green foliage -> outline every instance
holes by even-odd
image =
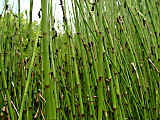
[[[5,10],[4,14],[0,17],[0,102],[0,118],[5,119],[9,118],[14,119],[53,119],[62,120],[64,119],[79,120],[83,119],[106,120],[116,119],[114,120],[133,119],[138,120],[145,119],[159,119],[160,113],[160,88],[159,90],[160,82],[160,33],[160,24],[158,19],[160,14],[160,10],[159,1],[139,0],[130,1],[124,0],[119,0],[119,4],[114,0],[84,1],[72,0],[72,10],[67,17],[67,5],[64,0],[60,0],[63,16],[63,33],[58,33],[54,26],[55,23],[51,4],[47,4],[46,0],[42,0],[43,4],[42,9],[42,19],[41,24],[24,17],[24,13],[16,15],[12,13],[12,10]],[[46,13],[50,10],[49,15]],[[30,13],[30,17],[32,17],[31,12]]]

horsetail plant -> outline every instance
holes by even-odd
[[[159,89],[160,81],[160,33],[160,23],[158,19],[160,15],[160,1],[138,0],[98,0],[70,0],[70,3],[66,0],[58,0],[59,4],[56,8],[61,7],[60,11],[55,11],[54,0],[41,0],[41,7],[38,15],[40,23],[34,21],[33,17],[35,17],[33,13],[34,9],[33,5],[35,1],[30,0],[30,5],[29,18],[28,20],[27,9],[25,12],[21,9],[23,1],[17,0],[18,5],[17,14],[13,10],[9,0],[4,0],[4,8],[0,14],[0,104],[0,117],[2,120],[9,119],[13,120],[17,119],[21,120],[32,119],[61,120],[65,119],[78,120],[92,119],[97,120],[107,120],[114,119],[118,120],[129,119],[159,119],[160,113]],[[58,21],[56,14],[62,12],[62,21]],[[24,19],[24,12],[27,17]],[[63,27],[63,30],[58,29]]]

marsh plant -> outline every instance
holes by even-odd
[[[3,120],[9,119],[14,120],[30,120],[34,119],[41,120],[111,120],[122,120],[126,119],[131,120],[156,120],[160,119],[160,65],[160,1],[156,0],[71,0],[70,6],[66,0],[59,0],[60,5],[63,15],[63,31],[57,33],[53,5],[53,0],[41,0],[41,8],[38,15],[41,20],[40,24],[34,21],[33,22],[32,17],[34,0],[30,0],[30,8],[29,15],[26,19],[21,11],[21,1],[18,0],[18,13],[13,13],[11,5],[8,4],[8,0],[4,0],[5,4],[3,10],[0,14],[0,118]]]

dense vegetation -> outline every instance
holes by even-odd
[[[87,0],[72,0],[71,6],[73,11],[67,17],[66,14],[68,8],[64,1],[60,0],[60,5],[63,12],[63,22],[64,32],[57,34],[54,26],[55,22],[52,7],[52,0],[41,0],[42,8],[38,14],[41,19],[41,24],[32,21],[32,11],[34,0],[30,0],[30,10],[29,19],[24,19],[20,9],[20,0],[18,0],[18,14],[14,14],[8,5],[8,0],[5,0],[4,10],[0,16],[0,118],[3,120],[9,119],[14,120],[30,120],[34,119],[61,120],[91,120],[122,120],[126,119],[143,120],[153,119],[156,120],[160,119],[160,55],[160,1],[156,0]]]

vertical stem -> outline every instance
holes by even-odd
[[[18,0],[18,12],[19,24],[19,31],[20,29],[21,23],[20,18],[21,20],[20,11],[20,0]]]
[[[79,102],[80,106],[80,116],[83,117],[84,111],[82,97],[81,85],[79,76],[77,62],[76,61],[75,50],[71,36],[69,34],[69,29],[67,21],[66,13],[62,0],[60,0],[60,2],[63,14],[63,21],[65,25],[64,27],[66,31],[66,32],[69,42],[71,48],[71,52],[74,66],[76,81],[76,82],[78,89],[78,94],[79,100],[80,104]],[[65,2],[65,0],[64,0],[64,4]]]
[[[6,44],[4,43],[3,43],[5,39],[4,40],[4,36],[3,36],[2,36],[1,40],[0,51],[1,55],[0,53],[1,57],[0,55],[0,59],[1,63],[0,61],[0,67],[2,76],[2,80],[3,86],[6,92],[7,101],[9,110],[9,115],[10,113],[11,120],[14,120],[14,114],[11,104],[11,96],[10,96],[7,84],[6,76],[5,69],[5,58],[6,52],[4,47],[3,49],[3,44]],[[5,0],[5,10],[3,22],[4,24],[5,22],[6,11],[8,6],[7,3],[8,5],[8,0]],[[3,32],[5,32],[3,28],[2,33],[4,35],[5,33]],[[2,26],[5,27],[5,24]]]
[[[47,6],[48,0],[41,0],[42,16],[42,20],[41,24],[42,30],[42,38],[43,36],[42,43],[43,44],[42,59],[44,64],[43,66],[44,80],[45,90],[46,104],[45,108],[46,118],[50,120],[50,119],[55,120],[56,120],[56,113],[55,98],[53,96],[52,91],[50,85],[52,83],[51,80],[50,70],[49,53],[49,41],[48,37],[47,22],[48,17],[47,16]]]
[[[30,12],[29,16],[30,14],[29,23],[29,40],[30,40],[29,44],[30,48],[29,47],[30,50],[30,54],[32,52],[31,48],[31,44],[32,40],[31,41],[32,35],[32,14],[33,4],[33,0],[30,0]],[[28,113],[27,119],[31,119],[29,120],[33,119],[32,116],[32,108],[31,110],[32,106],[32,103],[31,105],[32,99],[32,83],[34,82],[31,82],[30,85],[31,85],[29,91],[28,104],[28,108],[29,108],[27,112],[28,112]]]

